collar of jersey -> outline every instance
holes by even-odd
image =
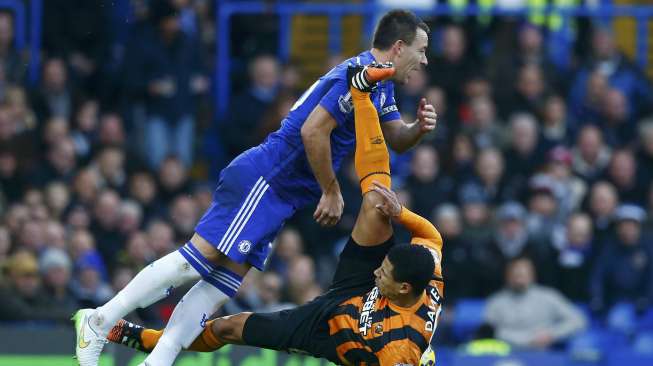
[[[426,294],[423,290],[422,294],[416,302],[416,303],[409,307],[402,307],[394,303],[388,299],[388,304],[391,309],[397,312],[402,313],[414,313],[424,302],[424,298]]]

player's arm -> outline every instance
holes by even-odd
[[[389,146],[396,152],[403,152],[411,148],[417,144],[423,135],[435,129],[437,115],[434,106],[427,103],[426,99],[422,98],[418,107],[416,120],[412,123],[407,123],[399,119],[386,122],[381,125],[385,138]]]
[[[330,138],[332,132],[337,126],[337,122],[326,109],[319,105],[310,114],[301,129],[301,137],[304,144],[308,161],[311,167],[316,179],[322,190],[322,196],[314,213],[314,219],[320,224],[324,226],[332,226],[336,224],[340,218],[344,207],[344,203],[336,176],[332,166]]]
[[[377,204],[377,209],[387,216],[404,226],[411,234],[412,238],[411,242],[424,245],[432,248],[441,251],[442,247],[442,239],[440,234],[431,222],[407,209],[400,204],[396,194],[394,192],[380,184],[374,183],[374,189],[382,198],[383,203]]]

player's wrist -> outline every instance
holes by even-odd
[[[331,181],[326,186],[323,190],[323,194],[328,195],[339,195],[340,193],[340,189],[339,184],[336,178],[335,177],[331,179]]]

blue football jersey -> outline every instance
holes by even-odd
[[[345,157],[353,152],[355,145],[355,131],[353,105],[346,77],[348,64],[368,65],[374,60],[373,54],[367,51],[355,57],[348,59],[331,70],[309,87],[293,106],[277,131],[269,135],[262,144],[247,151],[246,153],[277,194],[292,204],[297,209],[316,203],[321,195],[321,190],[310,167],[300,133],[302,126],[315,107],[319,105],[329,112],[338,124],[331,134],[331,154],[333,169],[337,171]],[[382,81],[370,97],[378,112],[380,121],[384,122],[400,119],[394,96],[394,85],[392,81]]]

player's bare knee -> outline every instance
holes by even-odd
[[[217,250],[214,246],[205,239],[199,235],[200,234],[195,233],[190,241],[201,254],[210,262],[216,264],[225,256]]]

